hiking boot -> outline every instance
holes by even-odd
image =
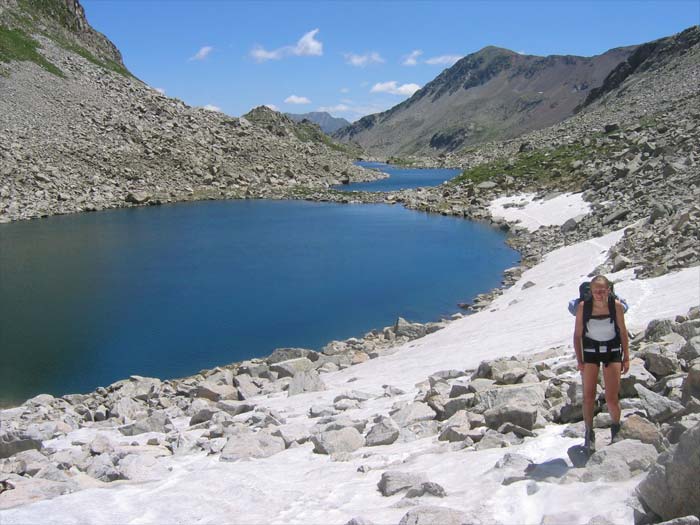
[[[595,433],[593,429],[588,429],[588,427],[585,431],[585,436],[584,447],[590,456],[592,454],[595,452]]]
[[[622,439],[618,437],[618,434],[620,430],[620,424],[618,423],[612,423],[610,428],[611,432],[611,443],[615,443],[621,440]]]

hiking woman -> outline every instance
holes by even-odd
[[[583,414],[585,425],[585,448],[590,452],[595,451],[595,435],[593,429],[593,412],[600,364],[604,364],[603,371],[606,405],[612,421],[610,438],[614,440],[620,428],[620,417],[619,392],[621,375],[629,370],[629,345],[628,334],[625,324],[623,306],[611,292],[611,284],[606,277],[600,275],[591,280],[591,298],[580,302],[576,311],[576,320],[574,336],[574,347],[583,382]]]

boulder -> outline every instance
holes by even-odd
[[[4,429],[0,431],[0,459],[9,457],[20,452],[33,449],[38,451],[43,446],[41,440],[27,436],[26,433],[18,430]]]
[[[208,399],[212,401],[229,400],[238,400],[238,390],[233,386],[225,384],[216,384],[209,382],[203,382],[198,385],[194,392],[194,396]]]
[[[94,457],[86,471],[88,475],[96,479],[106,482],[110,482],[121,478],[122,476],[120,472],[116,469],[111,455],[107,453],[104,453]]]
[[[623,420],[620,428],[619,437],[623,439],[629,439],[638,440],[643,443],[654,445],[659,451],[662,441],[662,436],[657,426],[641,416],[636,414],[633,414]]]
[[[655,393],[639,384],[635,384],[635,388],[646,410],[650,420],[657,423],[661,423],[670,419],[683,413],[684,409],[683,405],[677,402]]]
[[[700,400],[700,363],[697,363],[689,368],[688,373],[682,384],[682,400],[686,405],[693,397]]]
[[[686,343],[680,350],[678,354],[679,357],[689,362],[700,357],[700,336],[696,336],[689,339]]]
[[[507,385],[478,392],[474,394],[474,405],[480,405],[485,410],[507,404],[515,404],[537,406],[543,405],[545,398],[546,385],[542,383]]]
[[[674,374],[680,370],[680,364],[676,353],[669,351],[658,345],[653,345],[644,349],[641,353],[645,363],[645,368],[658,379],[658,378]]]
[[[365,438],[366,444],[368,446],[376,446],[394,443],[399,437],[400,430],[397,424],[389,417],[381,417],[372,427]]]
[[[399,316],[394,326],[394,332],[397,337],[405,336],[410,340],[416,339],[426,335],[426,330],[425,326],[419,323],[411,323]]]
[[[486,425],[493,429],[497,429],[505,423],[511,423],[528,430],[532,430],[537,418],[537,408],[526,403],[520,403],[514,402],[512,403],[504,404],[487,410],[484,414]]]
[[[431,420],[436,417],[436,412],[425,403],[419,402],[414,402],[400,409],[391,412],[392,419],[401,427],[405,427],[415,422],[422,421]]]
[[[358,430],[353,427],[346,427],[338,430],[325,431],[311,437],[315,453],[332,455],[352,452],[360,448],[365,445],[365,440]]]
[[[307,392],[312,392],[325,390],[325,385],[316,370],[309,370],[295,373],[288,387],[288,395],[291,396]]]
[[[255,384],[250,376],[246,374],[239,374],[233,378],[234,384],[238,391],[238,400],[247,400],[258,395],[260,392],[260,388]]]
[[[442,498],[447,496],[445,489],[440,485],[434,482],[425,482],[419,485],[421,486],[413,487],[409,488],[406,493],[405,498],[413,498],[425,496],[426,494]]]
[[[381,494],[387,497],[408,489],[414,487],[418,487],[423,483],[427,481],[427,477],[423,474],[410,473],[398,471],[385,471],[382,475],[378,484],[378,488]]]
[[[651,470],[637,488],[637,492],[646,506],[663,519],[667,520],[690,515],[700,516],[700,455],[700,422],[683,434],[673,454],[664,454],[661,459]]]
[[[146,418],[138,420],[132,423],[119,427],[119,431],[126,436],[131,436],[149,432],[158,432],[165,433],[169,431],[171,427],[171,421],[165,413],[161,411],[154,411],[151,415]]]
[[[284,361],[278,362],[270,366],[270,370],[278,373],[280,378],[285,377],[293,377],[296,373],[312,370],[315,368],[314,362],[305,357],[291,359]]]
[[[312,350],[301,348],[279,348],[274,350],[270,356],[264,360],[270,365],[289,360],[301,358],[307,358],[312,361],[317,361],[320,357],[319,353]]]
[[[644,361],[635,357],[630,360],[630,368],[627,374],[622,376],[620,382],[620,397],[623,398],[635,397],[638,395],[634,385],[639,384],[649,389],[656,381],[654,377],[645,367]]]
[[[528,372],[527,364],[514,360],[499,360],[491,363],[491,371],[492,379],[496,381],[499,384],[514,384],[520,381]]]
[[[255,406],[253,404],[241,401],[224,400],[218,402],[215,406],[217,409],[225,412],[232,416],[236,416],[236,415],[254,410]]]
[[[479,525],[483,522],[473,514],[468,514],[458,510],[445,507],[435,506],[419,506],[408,511],[400,520],[399,525],[462,525],[466,524],[473,525]]]
[[[248,429],[241,429],[229,437],[227,442],[221,452],[220,461],[235,461],[243,459],[268,457],[286,449],[284,439],[273,435],[265,430],[256,433]]]

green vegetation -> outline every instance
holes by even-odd
[[[14,24],[22,28],[26,39],[34,43],[34,50],[38,44],[25,34],[39,33],[54,41],[60,46],[81,56],[90,62],[104,69],[126,76],[132,76],[130,72],[120,64],[110,59],[103,59],[99,58],[67,37],[77,29],[78,18],[69,9],[64,0],[17,0],[21,11],[10,11]],[[30,60],[37,63],[49,71],[60,76],[64,76],[60,70],[47,61],[37,53],[30,58],[19,58],[16,53],[5,60]],[[0,49],[0,61],[4,57]],[[40,25],[44,29],[39,29]]]
[[[20,61],[30,61],[35,63],[47,71],[60,77],[65,77],[60,69],[50,62],[37,51],[38,43],[22,31],[18,30],[12,30],[5,27],[0,27],[0,62],[9,62],[13,60]]]
[[[116,62],[108,59],[104,60],[101,60],[96,57],[87,50],[76,44],[70,43],[64,40],[55,38],[58,44],[66,49],[74,52],[94,64],[100,67],[117,73],[125,77],[132,76],[128,70]]]
[[[309,142],[322,143],[334,150],[353,156],[357,156],[360,151],[359,149],[350,145],[343,144],[336,142],[320,130],[318,126],[314,124],[305,122],[295,123],[292,129],[295,136],[302,142]]]
[[[602,153],[605,147],[595,146],[592,140],[588,147],[580,143],[559,146],[549,150],[538,150],[519,153],[515,160],[501,159],[479,165],[466,170],[460,175],[449,182],[453,184],[460,184],[467,181],[478,183],[486,181],[498,176],[506,175],[516,178],[525,178],[543,184],[562,177],[572,180],[582,176],[572,166],[575,161],[584,161]]]

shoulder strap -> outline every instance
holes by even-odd
[[[587,328],[588,322],[592,315],[593,304],[592,299],[583,301],[583,320],[584,336],[587,332]]]
[[[616,306],[616,299],[615,295],[611,294],[608,299],[608,307],[611,321],[614,325],[616,334],[619,335],[619,329],[617,325],[616,318],[617,313]]]

